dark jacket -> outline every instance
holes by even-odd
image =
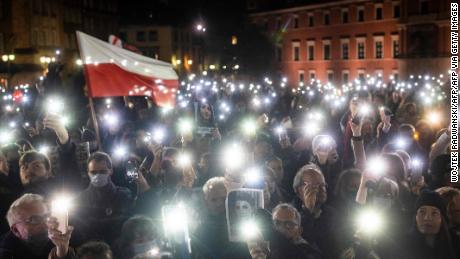
[[[318,259],[323,258],[320,251],[315,246],[310,244],[304,240],[296,244],[290,241],[278,234],[276,234],[274,238],[270,242],[270,253],[266,259],[278,259],[291,258],[314,259]]]
[[[50,240],[47,244],[43,249],[43,251],[35,255],[34,255],[25,242],[16,237],[12,232],[9,232],[0,238],[0,258],[3,259],[47,259],[50,252],[54,246]],[[70,252],[66,255],[68,256],[62,259],[74,259],[74,253]]]
[[[9,227],[6,220],[6,214],[9,208],[9,207],[12,203],[19,195],[18,190],[19,188],[13,184],[11,182],[6,175],[0,173],[0,218],[1,216],[0,223],[0,235],[8,231]]]
[[[301,214],[301,223],[303,229],[302,236],[308,243],[316,245],[323,254],[325,258],[337,258],[338,250],[337,246],[338,242],[336,241],[337,235],[337,226],[336,213],[334,209],[326,205],[322,205],[321,208],[322,212],[318,218],[316,218],[311,214],[309,210],[303,208],[302,202],[297,198],[295,198],[293,204]]]

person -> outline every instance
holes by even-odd
[[[266,242],[262,242],[259,240],[250,240],[247,242],[252,258],[265,258],[269,259],[286,258],[294,258],[317,259],[322,258],[321,252],[319,251],[317,247],[309,243],[302,237],[301,216],[297,209],[291,205],[286,203],[278,204],[273,210],[272,215],[272,223],[275,231],[269,242],[269,249]]]
[[[413,228],[407,235],[401,244],[400,250],[402,250],[403,258],[412,259],[431,259],[438,258],[449,259],[458,258],[453,249],[451,236],[448,230],[447,223],[447,215],[446,206],[442,198],[437,193],[430,191],[422,192],[415,205],[415,223]]]
[[[45,200],[42,196],[35,194],[25,194],[12,203],[8,211],[7,216],[8,223],[11,230],[1,237],[0,244],[0,258],[5,259],[46,259],[50,253],[56,256],[55,258],[75,259],[75,255],[73,249],[69,248],[69,241],[74,227],[69,226],[67,233],[62,233],[57,230],[57,223],[56,218],[51,218],[47,223],[47,219],[50,214]]]
[[[80,206],[78,215],[79,219],[84,219],[87,224],[81,228],[87,227],[90,230],[94,231],[92,235],[98,238],[98,233],[105,237],[113,238],[120,229],[122,221],[130,215],[133,206],[132,193],[126,188],[117,186],[111,181],[112,169],[112,160],[108,154],[101,152],[96,152],[91,154],[88,160],[88,175],[90,179],[90,185],[76,198]]]
[[[157,230],[156,230],[153,222],[150,218],[143,216],[133,216],[124,223],[121,232],[120,236],[115,243],[114,248],[114,254],[116,258],[123,259],[130,259],[136,256],[142,255],[147,253],[153,249],[158,248],[159,244],[157,240]]]
[[[335,231],[336,227],[336,213],[333,208],[325,204],[327,200],[327,195],[325,178],[319,168],[314,165],[308,164],[298,170],[293,182],[293,188],[296,193],[296,197],[293,202],[294,207],[300,211],[302,218],[302,225],[303,231],[302,235],[309,243],[317,245],[321,252],[323,252],[324,258],[337,258],[337,248],[333,246],[338,243],[335,240],[336,235]]]
[[[193,258],[248,258],[248,251],[241,244],[230,242],[227,231],[227,222],[225,212],[225,202],[227,195],[227,190],[224,177],[213,177],[206,182],[202,189],[203,193],[204,203],[205,205],[199,216],[200,222],[193,234],[192,239],[192,248]]]
[[[18,196],[18,188],[9,178],[9,167],[8,162],[6,158],[2,152],[0,152],[0,218],[1,216],[0,223],[0,233],[4,233],[8,231],[9,227],[5,217],[10,205]]]
[[[447,217],[449,224],[449,228],[451,232],[453,239],[453,243],[457,248],[457,254],[459,254],[460,244],[460,191],[452,187],[443,187],[436,190],[437,193],[442,197],[445,202],[447,209]]]
[[[111,250],[109,245],[103,242],[97,241],[92,241],[85,243],[78,248],[77,251],[77,255],[79,259],[113,259],[112,251]]]
[[[310,163],[317,165],[321,170],[325,178],[325,182],[328,183],[328,194],[332,194],[334,189],[338,174],[341,170],[341,165],[338,154],[336,149],[337,145],[335,141],[331,136],[327,135],[318,135],[313,138],[312,143],[312,147],[313,157]]]

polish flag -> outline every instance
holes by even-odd
[[[175,105],[175,95],[178,89],[178,77],[171,64],[134,53],[98,39],[81,32],[77,31],[77,36],[81,59],[83,61],[88,87],[90,97],[132,96],[150,96],[159,106],[172,107]]]

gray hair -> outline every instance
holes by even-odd
[[[291,204],[285,203],[284,203],[277,205],[272,211],[272,220],[274,220],[275,213],[282,209],[286,209],[294,213],[296,218],[295,220],[299,227],[300,225],[301,227],[301,215],[297,209],[293,206]]]
[[[293,181],[293,186],[294,192],[298,193],[297,192],[297,188],[302,185],[303,178],[304,174],[309,173],[316,173],[321,175],[324,180],[324,176],[323,174],[318,166],[314,164],[307,164],[300,168],[296,174]]]
[[[205,197],[212,189],[218,188],[222,188],[226,190],[225,182],[225,178],[223,177],[214,177],[212,178],[211,178],[204,184],[202,189],[204,193]]]
[[[20,214],[18,212],[20,208],[26,205],[35,203],[39,202],[44,204],[45,206],[46,204],[44,197],[40,195],[36,194],[25,194],[13,202],[10,206],[6,216],[6,218],[10,227],[16,223],[17,223],[18,214]]]

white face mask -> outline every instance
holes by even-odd
[[[92,186],[93,185],[95,187],[102,187],[107,185],[109,180],[109,174],[95,174],[97,175],[90,176],[90,181]]]

